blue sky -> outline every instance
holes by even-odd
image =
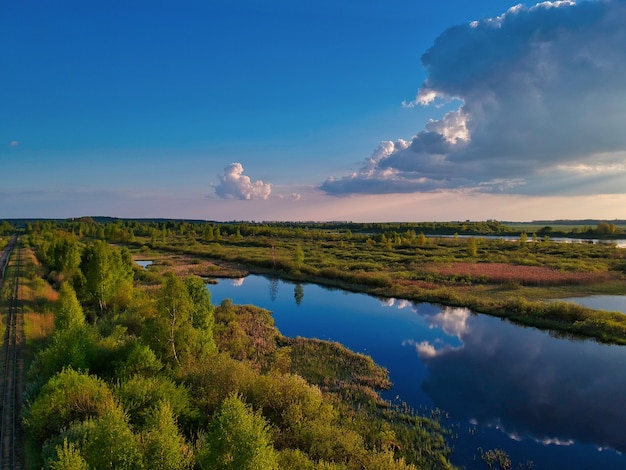
[[[0,149],[0,217],[69,217],[93,215],[241,220],[526,220],[549,218],[626,218],[626,32],[626,2],[619,0],[515,4],[507,1],[302,1],[167,1],[38,1],[4,2],[0,8]]]

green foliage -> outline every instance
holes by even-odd
[[[473,257],[477,256],[478,248],[478,244],[475,238],[473,237],[468,237],[466,245],[466,249],[468,256]]]
[[[303,262],[304,264],[305,255],[302,246],[298,243],[296,246],[294,254],[294,263],[297,269],[301,269]]]
[[[82,255],[80,267],[83,275],[81,286],[84,300],[95,302],[101,310],[106,309],[108,304],[117,298],[118,304],[125,300],[124,293],[132,289],[133,269],[132,259],[127,249],[121,250],[99,240],[86,247]]]
[[[93,331],[86,325],[76,325],[56,331],[52,337],[48,346],[39,353],[33,362],[29,371],[29,375],[39,381],[45,382],[50,377],[66,368],[70,368],[79,371],[89,370],[94,362],[97,352],[97,339]]]
[[[164,361],[178,365],[186,364],[193,360],[205,360],[217,351],[213,335],[213,308],[210,302],[210,295],[199,278],[188,278],[184,282],[174,275],[168,275],[166,280],[157,297],[156,314],[148,320],[144,333],[145,339]]]
[[[141,375],[146,377],[150,377],[155,375],[163,368],[163,364],[159,360],[149,346],[145,345],[138,341],[131,342],[123,360],[116,364],[116,377],[123,379],[131,378],[136,375]]]
[[[267,423],[261,415],[253,411],[250,406],[245,404],[239,395],[231,394],[224,401],[210,424],[206,438],[198,448],[197,461],[202,470],[278,470],[278,461],[276,452],[273,448]]]
[[[46,467],[52,470],[88,470],[89,466],[86,461],[82,456],[78,448],[72,442],[68,443],[67,439],[64,439],[62,445],[56,446],[56,455],[54,459],[48,460]]]
[[[69,369],[65,369],[53,377],[45,384],[30,406],[26,408],[24,419],[24,426],[34,438],[41,442],[58,433],[75,421],[81,421],[90,417],[99,417],[108,414],[114,407],[113,395],[107,385],[96,377]]]
[[[174,382],[171,378],[164,376],[147,377],[140,375],[136,375],[118,384],[114,392],[129,416],[130,422],[138,428],[144,428],[154,413],[154,405],[161,402],[166,402],[169,410],[176,416],[188,422],[197,419],[198,411],[194,406],[187,388]]]
[[[59,231],[53,234],[47,247],[45,260],[49,266],[53,271],[69,273],[70,274],[78,269],[80,262],[80,247],[75,235]]]
[[[178,429],[171,406],[164,400],[158,402],[147,419],[146,430],[142,433],[141,440],[143,451],[145,468],[152,470],[181,470],[193,468],[193,452]]]
[[[77,298],[74,290],[68,282],[62,284],[59,292],[59,296],[54,311],[55,330],[63,330],[77,327],[81,327],[85,324],[85,319],[82,308]]]
[[[209,416],[216,410],[219,405],[229,394],[247,391],[257,379],[259,374],[252,368],[251,364],[233,359],[228,354],[222,353],[209,360],[202,363],[197,363],[185,370],[185,381],[191,388],[195,404],[205,416]]]
[[[84,433],[80,445],[82,454],[90,467],[96,469],[103,469],[107,468],[125,470],[140,470],[144,468],[142,455],[139,444],[128,423],[128,419],[121,408],[114,406],[104,414],[86,421],[81,428]]]

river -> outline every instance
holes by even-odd
[[[465,308],[452,308],[393,299],[378,299],[370,296],[308,284],[292,284],[259,276],[249,276],[242,279],[221,279],[217,285],[208,285],[214,305],[229,297],[236,304],[252,304],[272,311],[276,326],[286,336],[312,337],[340,342],[355,351],[365,353],[389,370],[394,387],[382,395],[389,400],[401,400],[418,410],[441,409],[448,413],[454,436],[452,462],[462,468],[488,468],[480,460],[480,449],[504,449],[512,459],[514,467],[532,460],[534,469],[626,469],[626,434],[622,431],[626,418],[626,348],[599,344],[592,341],[561,339],[537,329],[520,327],[494,317],[474,313]]]

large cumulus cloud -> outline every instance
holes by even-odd
[[[409,141],[383,142],[359,171],[341,178],[329,178],[320,187],[330,194],[357,193],[400,193],[460,188],[488,192],[498,191],[537,194],[567,194],[620,193],[626,185],[626,46],[626,0],[597,0],[578,3],[571,1],[544,2],[529,8],[518,4],[500,16],[447,29],[421,58],[428,75],[418,92],[413,105],[425,106],[458,100],[461,105],[440,119],[431,121]]]
[[[217,196],[228,199],[252,200],[259,199],[264,200],[268,199],[271,193],[271,185],[260,180],[252,182],[249,176],[243,175],[244,169],[241,163],[235,162],[227,166],[224,170],[224,174],[218,177],[220,183],[214,187]]]

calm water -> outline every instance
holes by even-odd
[[[453,463],[466,468],[486,468],[480,460],[478,449],[503,448],[510,455],[515,465],[532,460],[536,469],[626,469],[626,434],[626,348],[602,345],[593,342],[558,339],[536,329],[519,327],[493,317],[475,314],[464,308],[447,308],[429,304],[417,304],[395,299],[383,299],[307,284],[292,284],[257,276],[236,280],[220,280],[218,285],[208,285],[214,305],[229,297],[237,304],[253,304],[273,311],[276,325],[284,335],[310,337],[338,341],[355,351],[366,353],[389,370],[394,387],[383,395],[390,400],[400,399],[419,409],[440,408],[449,413],[456,438],[450,443],[454,446]]]
[[[626,314],[626,296],[614,295],[597,295],[599,296],[579,297],[563,299],[565,301],[576,303],[585,307],[602,310],[620,312]]]

